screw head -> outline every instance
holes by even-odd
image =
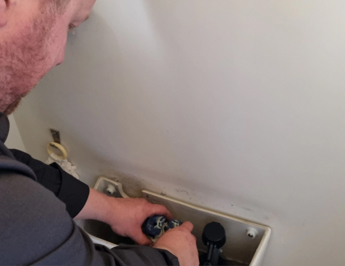
[[[254,239],[256,237],[257,231],[256,229],[252,228],[251,228],[247,230],[247,235],[249,238]]]

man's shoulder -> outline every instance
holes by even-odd
[[[35,181],[15,169],[8,169],[0,167],[0,208],[6,208],[2,202],[6,202],[11,205],[28,206],[32,208],[44,207],[48,207],[48,205],[54,205],[59,206],[64,210],[64,204],[56,198],[54,194]]]
[[[6,255],[0,259],[0,264],[17,262],[14,264],[27,264],[32,262],[37,258],[40,253],[47,254],[62,242],[69,237],[73,228],[73,223],[65,209],[65,205],[55,197],[55,195],[33,180],[15,172],[12,171],[0,170],[0,214],[0,224],[5,225],[0,227],[0,247],[1,253]],[[25,249],[30,252],[22,254]]]

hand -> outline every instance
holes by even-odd
[[[147,218],[154,215],[165,215],[168,219],[172,219],[170,212],[163,205],[151,204],[147,200],[139,198],[109,198],[110,210],[109,215],[106,222],[110,225],[113,231],[120,235],[129,237],[139,244],[142,245],[149,245],[153,243],[142,231],[142,225]]]
[[[198,266],[199,262],[198,253],[196,245],[196,240],[195,236],[191,234],[193,227],[192,223],[188,222],[184,222],[181,226],[169,230],[160,237],[153,247],[155,248],[167,250],[177,257],[181,266]]]
[[[142,231],[142,225],[147,218],[154,215],[165,215],[169,220],[173,219],[170,213],[164,206],[150,203],[144,199],[134,198],[116,198],[107,196],[99,192],[94,189],[90,188],[89,196],[86,203],[81,211],[74,219],[92,219],[104,222],[110,225],[113,231],[123,236],[127,236],[131,238],[140,245],[149,245],[153,242],[145,236]]]

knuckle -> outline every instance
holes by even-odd
[[[189,232],[187,228],[183,227],[176,227],[178,228],[174,228],[184,233],[188,233]]]

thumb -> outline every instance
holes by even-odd
[[[140,245],[144,245],[147,246],[152,244],[152,241],[146,236],[141,232],[139,232],[139,233],[132,237],[132,238],[136,243]]]
[[[188,221],[186,221],[182,223],[183,224],[178,227],[181,228],[188,230],[190,232],[192,231],[194,227],[192,223]]]

